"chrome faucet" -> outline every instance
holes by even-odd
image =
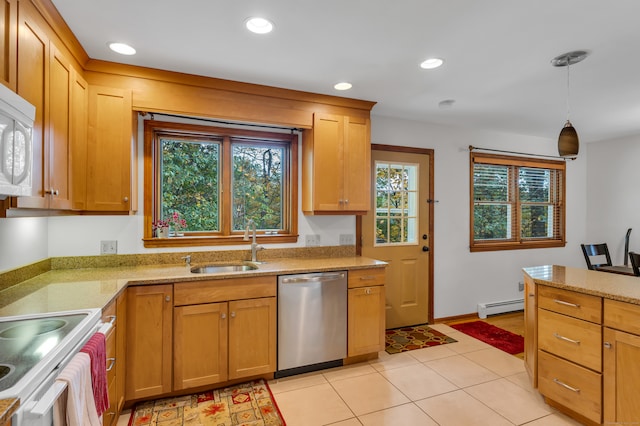
[[[243,239],[245,241],[249,241],[249,235],[250,227],[252,227],[252,233],[251,254],[251,262],[257,262],[257,251],[266,249],[264,247],[256,243],[256,224],[252,218],[247,223]]]
[[[185,260],[187,269],[190,270],[191,266],[191,255],[187,255],[183,257],[180,258]]]

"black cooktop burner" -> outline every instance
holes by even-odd
[[[12,366],[3,364],[0,364],[0,380],[4,379],[4,378],[10,374],[13,369]]]
[[[60,319],[48,319],[36,319],[26,320],[21,324],[8,328],[0,332],[0,338],[13,339],[30,339],[37,336],[57,330],[65,326],[67,322]]]

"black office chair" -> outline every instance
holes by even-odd
[[[640,276],[640,253],[630,252],[629,253],[629,260],[630,258],[632,268],[635,276]]]
[[[608,247],[606,243],[599,244],[581,244],[582,249],[588,269],[594,270],[602,266],[612,266],[612,263]],[[598,263],[592,263],[591,257],[600,256]],[[606,263],[603,263],[601,256],[604,256],[606,260]]]

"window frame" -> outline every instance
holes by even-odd
[[[288,229],[275,235],[258,230],[257,237],[260,243],[281,243],[298,242],[298,135],[293,133],[284,133],[240,128],[145,120],[144,125],[144,224],[143,241],[145,247],[163,247],[236,245],[247,244],[243,240],[244,232],[231,230],[230,208],[232,201],[231,187],[232,183],[232,139],[250,138],[272,140],[278,144],[289,145],[287,167],[283,167],[283,223],[288,223]],[[172,135],[176,137],[185,138],[221,140],[221,152],[219,209],[220,232],[193,232],[181,237],[167,238],[153,238],[152,224],[160,208],[159,191],[160,181],[159,152],[160,146],[159,135]]]
[[[469,197],[470,227],[469,232],[470,252],[476,252],[543,248],[564,247],[566,242],[566,160],[553,160],[507,155],[501,155],[471,152],[470,156],[469,177]],[[475,203],[474,190],[474,164],[483,164],[509,167],[508,173],[509,179],[508,186],[515,190],[514,198],[511,202],[515,215],[511,228],[515,235],[509,241],[501,240],[497,241],[475,240],[474,235]],[[520,167],[525,168],[534,168],[552,170],[560,174],[557,192],[557,202],[553,202],[554,207],[557,206],[559,216],[556,221],[559,228],[556,236],[549,238],[523,239],[521,235],[521,209],[523,205],[531,205],[536,203],[520,201],[518,179]]]

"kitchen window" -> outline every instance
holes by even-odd
[[[533,248],[565,247],[565,162],[524,157],[470,153],[470,251],[486,251]]]
[[[152,194],[145,198],[145,246],[181,246],[227,244],[241,244],[247,222],[251,219],[256,223],[260,242],[297,242],[297,134],[153,121],[145,121],[145,194]],[[170,238],[155,238],[154,229],[161,221],[175,216],[184,221],[182,227],[171,226]]]

